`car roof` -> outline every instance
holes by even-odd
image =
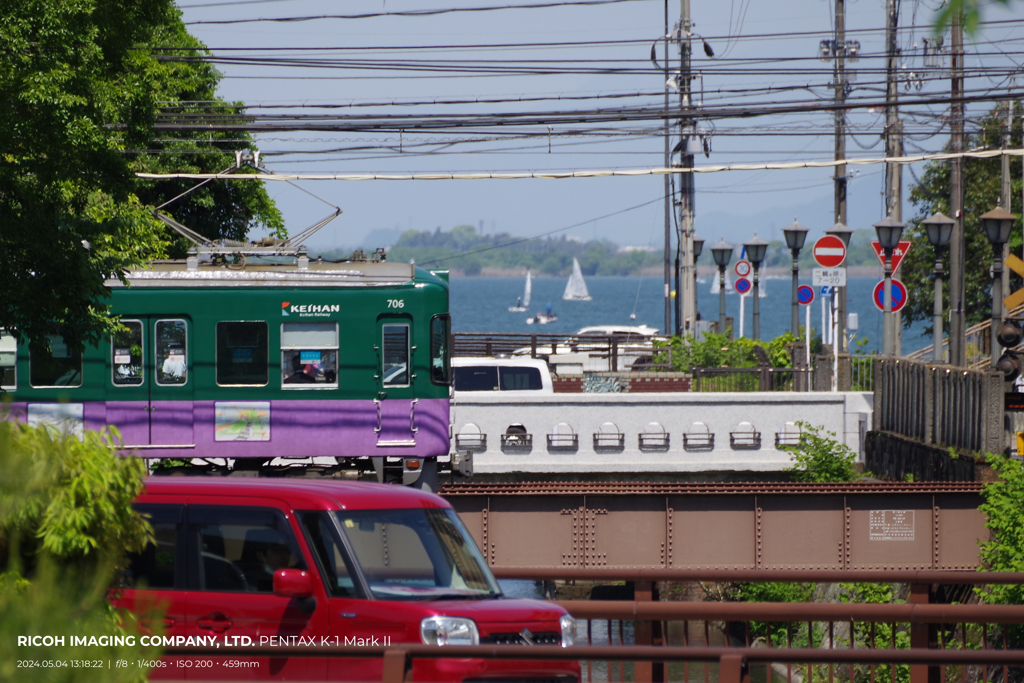
[[[445,500],[435,495],[410,487],[368,482],[342,481],[323,478],[263,478],[196,476],[161,476],[146,478],[144,495],[171,496],[214,496],[224,498],[238,497],[275,499],[286,503],[294,510],[357,510],[382,509],[450,508]]]
[[[584,327],[577,331],[576,334],[637,334],[643,336],[652,336],[657,334],[659,330],[645,325],[635,326],[609,325],[600,325],[598,326],[590,326]]]
[[[508,358],[479,357],[453,357],[451,360],[452,366],[456,367],[475,366],[508,366],[531,367],[541,368],[547,371],[548,367],[545,360],[537,358],[512,357]]]

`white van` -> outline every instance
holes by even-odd
[[[455,357],[451,359],[454,388],[456,395],[500,392],[501,396],[528,396],[554,393],[550,372],[547,364],[543,359],[524,358]]]

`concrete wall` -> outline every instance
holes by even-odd
[[[486,438],[486,448],[472,447],[475,473],[484,475],[517,472],[548,473],[598,473],[777,472],[791,465],[790,454],[776,448],[776,434],[787,432],[787,423],[805,421],[834,433],[863,459],[863,436],[870,424],[871,394],[850,392],[840,393],[684,393],[604,394],[564,394],[512,399],[493,394],[453,401],[454,447],[461,442],[464,451],[473,423]],[[703,422],[714,437],[714,448],[684,448],[684,433],[691,432],[696,422]],[[614,423],[623,437],[622,447],[603,447],[595,450],[593,435],[606,423]],[[668,447],[640,448],[639,437],[653,421],[661,424],[668,436]],[[738,432],[743,421],[751,424],[760,435],[760,448],[730,445],[730,432]],[[514,423],[522,424],[532,437],[532,446],[502,446],[501,436]],[[557,424],[566,423],[578,437],[577,447],[549,447],[547,435],[555,433]]]

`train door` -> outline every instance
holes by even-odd
[[[190,322],[187,318],[125,317],[121,320],[126,330],[112,335],[108,363],[111,386],[107,403],[107,423],[118,428],[125,446],[156,450],[164,448],[189,447],[193,445],[192,365],[190,351]]]
[[[391,315],[379,319],[379,340],[378,397],[374,400],[377,410],[377,424],[375,428],[378,448],[414,447],[416,443],[415,409],[417,402],[414,389],[416,378],[413,368],[413,355],[416,349],[411,343],[413,330],[411,316]]]
[[[150,444],[155,447],[194,446],[192,407],[192,387],[196,384],[192,374],[192,321],[184,317],[149,318],[153,342],[153,363],[151,367],[152,382],[149,391],[149,424]]]

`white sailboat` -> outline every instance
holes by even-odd
[[[728,270],[725,271],[725,288],[726,294],[733,294],[734,291],[730,274]],[[715,276],[712,280],[712,285],[710,293],[714,295],[718,294],[720,290],[720,285],[718,276]]]
[[[562,299],[569,301],[588,301],[592,300],[583,277],[578,260],[574,257],[572,274],[567,284]]]
[[[508,308],[508,312],[524,312],[529,308],[532,292],[532,280],[530,271],[527,269],[526,279],[523,298],[517,300],[516,305]]]

